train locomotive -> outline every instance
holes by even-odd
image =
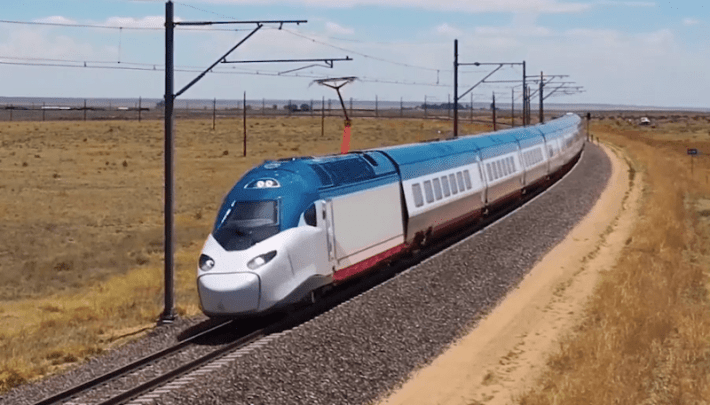
[[[225,197],[199,259],[197,274],[197,284],[202,311],[210,317],[237,317],[252,316],[282,309],[309,298],[323,289],[364,274],[375,267],[472,221],[532,188],[539,186],[578,158],[585,144],[579,115],[567,114],[546,124],[446,140],[381,148],[331,156],[291,158],[277,161],[267,161],[245,174]]]

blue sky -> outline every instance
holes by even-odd
[[[470,0],[466,1],[400,0],[185,0],[175,3],[175,17],[185,21],[223,20],[306,19],[308,24],[285,26],[281,31],[270,25],[259,31],[228,59],[234,60],[353,57],[352,62],[336,62],[334,68],[311,67],[289,74],[278,74],[307,64],[222,65],[182,96],[186,98],[240,98],[245,90],[248,98],[315,99],[334,97],[334,91],[311,84],[313,78],[355,76],[362,79],[345,87],[345,97],[399,101],[447,100],[453,93],[453,40],[459,39],[460,62],[526,62],[528,74],[564,74],[587,91],[580,94],[549,98],[550,103],[598,103],[664,106],[710,107],[710,79],[707,72],[710,61],[710,5],[703,1],[545,0]],[[115,28],[86,28],[0,23],[0,77],[4,78],[2,96],[97,97],[163,97],[164,34],[162,30],[165,1],[127,0],[93,1],[83,0],[15,1],[3,7],[2,20],[107,26]],[[176,33],[176,65],[192,71],[207,67],[254,27],[250,25],[238,27],[249,31],[181,29]],[[482,85],[473,91],[475,101],[489,100],[493,92],[506,101],[510,99],[512,84]],[[460,93],[478,81],[491,69],[468,66],[461,68]],[[515,80],[523,75],[519,66],[504,68],[490,79]],[[180,71],[176,76],[177,90],[192,79],[197,73]],[[80,67],[30,66],[26,64],[67,65]],[[148,70],[117,70],[116,67]]]

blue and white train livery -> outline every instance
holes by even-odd
[[[244,175],[227,195],[218,213],[214,227],[205,244],[199,260],[197,282],[202,309],[207,315],[236,317],[263,313],[284,307],[304,299],[320,289],[360,275],[382,263],[473,220],[530,189],[542,185],[578,157],[584,144],[580,117],[568,114],[547,124],[439,141],[390,147],[322,157],[307,157],[265,162]]]

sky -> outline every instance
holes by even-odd
[[[221,63],[179,97],[187,99],[241,99],[244,91],[249,99],[316,99],[336,97],[334,90],[313,83],[314,79],[353,76],[359,79],[343,87],[343,97],[359,100],[448,102],[453,96],[454,39],[459,39],[459,63],[525,63],[528,76],[546,74],[545,95],[560,85],[583,87],[569,96],[560,90],[545,101],[555,103],[621,104],[639,106],[708,108],[710,104],[710,3],[705,1],[547,0],[184,0],[173,3],[176,21],[308,20],[301,24],[265,24],[225,59],[229,61],[342,58],[351,57],[351,61],[334,61],[332,69],[323,63]],[[1,9],[0,35],[0,97],[162,98],[164,94],[165,32],[165,0],[36,0],[6,2]],[[175,33],[175,91],[185,86],[257,27],[253,24],[178,26]],[[505,65],[487,80],[512,82],[481,84],[459,100],[463,103],[489,101],[495,92],[497,99],[506,102],[520,95],[522,65]],[[459,95],[464,93],[494,69],[496,65],[459,66]]]

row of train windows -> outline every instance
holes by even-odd
[[[506,158],[489,163],[486,164],[488,175],[488,180],[492,181],[508,175],[517,171],[513,157],[506,157]]]
[[[528,167],[532,166],[542,161],[543,159],[542,151],[540,148],[529,151],[523,153],[523,159],[525,163],[525,166]]]
[[[421,184],[417,183],[412,184],[412,190],[414,198],[415,207],[420,207],[424,205],[424,197],[426,197],[426,202],[431,203],[456,194],[460,191],[470,190],[472,186],[469,170],[464,170],[456,173],[429,180],[423,181],[424,191],[424,196],[422,193],[422,188]]]

